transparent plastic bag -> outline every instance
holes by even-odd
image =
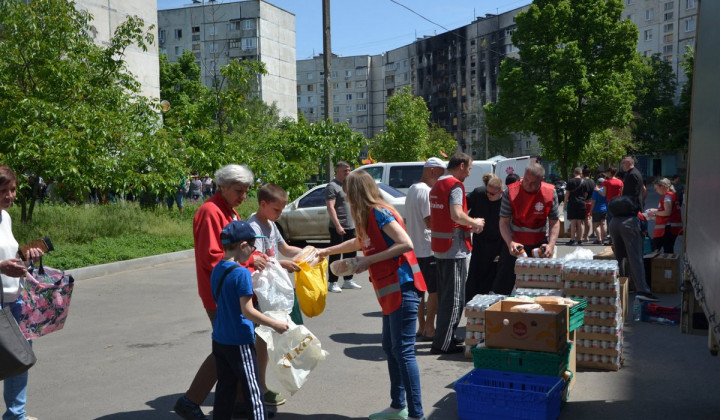
[[[288,313],[292,312],[294,301],[294,285],[287,272],[279,263],[275,258],[270,258],[264,269],[260,271],[255,271],[252,276],[253,289],[258,299],[259,308],[262,312],[273,311],[280,311]]]

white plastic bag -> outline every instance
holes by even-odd
[[[578,246],[569,254],[564,257],[564,260],[592,260],[594,255],[592,250]]]
[[[290,327],[285,333],[279,334],[269,327],[261,326],[256,327],[256,334],[266,342],[269,356],[269,367],[274,373],[280,385],[292,395],[302,387],[311,371],[317,366],[318,362],[325,359],[329,353],[321,348],[321,344],[318,338],[303,325],[297,325],[292,322],[288,314],[284,312],[272,311],[264,314],[275,319],[286,321]]]
[[[262,312],[273,311],[282,311],[288,313],[292,311],[294,300],[294,287],[287,272],[279,263],[275,258],[270,258],[266,266],[263,270],[254,272],[252,276],[253,289],[258,299],[259,308]]]

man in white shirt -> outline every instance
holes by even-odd
[[[430,207],[429,194],[432,187],[440,176],[445,173],[445,165],[440,159],[433,157],[425,162],[421,179],[418,183],[412,185],[408,191],[405,204],[406,214],[406,227],[413,244],[416,257],[427,286],[428,295],[427,300],[427,314],[425,314],[425,298],[424,293],[418,309],[418,341],[432,341],[435,334],[435,319],[438,304],[437,295],[437,271],[435,259],[431,248],[430,233]]]

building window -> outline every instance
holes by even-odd
[[[390,88],[392,89],[387,89],[386,92],[386,97],[389,97],[393,95],[394,91],[394,89]]]
[[[178,56],[182,55],[183,49],[183,47],[179,46],[175,46],[174,51],[175,51],[175,55]]]
[[[333,112],[335,113],[339,113],[340,111],[340,107],[338,106],[334,106],[333,108]]]
[[[686,0],[686,9],[692,9],[696,7],[696,0]]]
[[[307,110],[309,114],[314,114],[314,108],[308,108]]]
[[[670,1],[672,2],[666,2],[664,5],[664,10],[666,11],[673,10],[674,4],[674,2]]]
[[[696,27],[696,22],[694,17],[691,18],[685,21],[685,32],[695,31]]]
[[[241,40],[239,39],[231,39],[229,42],[229,48],[240,48]]]
[[[363,103],[361,104],[357,104],[356,106],[356,110],[359,111],[366,111],[367,109],[367,104]]]
[[[345,78],[349,78],[352,77],[352,70],[346,70],[345,73]]]
[[[177,39],[182,39],[182,29],[175,29],[174,32],[174,38]]]
[[[307,102],[310,103],[314,103],[314,97],[312,96],[308,96],[307,98]]]
[[[216,63],[213,59],[212,61],[211,59],[209,67],[211,71],[215,71],[216,69]]]
[[[353,99],[352,96],[352,94],[346,94],[346,98],[344,99],[348,100],[348,101]]]
[[[389,75],[385,77],[385,83],[388,84],[394,83],[395,81],[394,75]]]
[[[526,149],[530,149],[531,147],[531,141],[526,141]]]
[[[674,12],[666,12],[668,13],[664,13],[664,21],[668,21],[673,19],[674,17]]]
[[[218,48],[217,43],[213,42],[210,45],[210,52],[214,53],[218,52]]]
[[[352,82],[346,82],[345,84],[345,88],[348,89],[352,89]]]
[[[673,50],[673,45],[667,45],[663,46],[663,54],[672,54]]]
[[[160,43],[164,43],[166,39],[166,32],[163,28],[162,30],[159,30],[159,41]]]
[[[672,32],[674,28],[674,24],[672,23],[664,25],[664,32]]]
[[[350,105],[346,105],[345,110],[346,113],[351,113],[352,111],[352,106]]]
[[[192,48],[193,52],[200,53],[201,49],[201,44],[199,43],[194,43],[192,46]]]
[[[307,73],[307,79],[309,80],[313,80],[313,73],[311,72],[309,73]]]
[[[633,0],[627,0],[624,2],[628,5],[631,5],[633,2]]]
[[[346,120],[346,121],[348,124],[352,124],[352,117],[348,117]]]
[[[366,68],[359,68],[358,70],[357,68],[355,72],[356,76],[362,76],[366,75]]]
[[[334,94],[333,95],[333,100],[334,102],[338,101],[338,95]]]
[[[307,87],[307,91],[311,92],[314,91],[314,85],[312,84],[308,84]]]
[[[243,50],[253,50],[257,49],[257,38],[243,38]]]
[[[673,33],[668,34],[664,35],[663,40],[663,42],[668,43],[673,41]]]
[[[360,99],[364,99],[366,96],[365,92],[358,92],[357,94],[357,98]]]
[[[227,31],[229,32],[236,31],[240,30],[240,22],[229,22],[227,25]]]
[[[649,8],[651,9],[646,9],[645,14],[645,20],[652,20],[654,17],[654,8]]]
[[[356,119],[357,124],[366,123],[367,119],[367,117],[365,116],[357,116]]]
[[[356,84],[356,88],[365,88],[366,86],[366,81],[357,81]]]
[[[651,29],[649,29],[644,31],[644,40],[647,41],[651,41],[653,38],[653,30]]]
[[[198,26],[194,26],[191,28],[191,32],[194,34],[196,34],[200,32],[200,27]]]
[[[242,21],[242,29],[245,30],[250,30],[255,29],[255,20],[253,19],[247,19]]]

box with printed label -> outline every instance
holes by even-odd
[[[487,347],[527,350],[547,352],[558,352],[562,350],[566,343],[568,331],[568,324],[567,307],[563,305],[547,304],[542,304],[543,312],[512,312],[511,308],[518,305],[523,305],[523,302],[516,302],[500,301],[488,308],[485,313],[486,335],[486,343]]]
[[[678,293],[680,279],[679,272],[679,254],[660,254],[652,259],[651,268],[651,288],[654,293]]]

